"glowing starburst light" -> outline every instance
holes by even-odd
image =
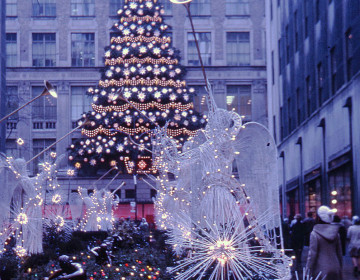
[[[25,213],[21,213],[17,216],[16,221],[23,225],[24,225],[28,223],[28,218],[26,214]]]

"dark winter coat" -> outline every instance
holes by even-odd
[[[308,256],[306,268],[311,271],[310,272],[313,277],[317,275],[320,271],[322,276],[321,279],[326,275],[326,280],[342,280],[342,253],[340,239],[338,232],[339,230],[338,225],[326,224],[316,224],[310,236],[310,243]]]

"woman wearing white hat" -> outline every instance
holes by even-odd
[[[321,276],[326,276],[325,280],[342,280],[342,252],[340,240],[338,232],[340,226],[331,224],[335,211],[326,206],[320,206],[317,211],[317,216],[318,224],[315,225],[311,233],[310,238],[309,252],[306,267],[310,272],[313,277],[317,275],[321,272]]]

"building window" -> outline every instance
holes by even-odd
[[[300,92],[300,88],[297,88],[296,91],[296,98],[297,114],[297,125],[301,125],[300,124],[302,121],[301,112],[302,114],[301,109],[301,101]]]
[[[95,66],[95,41],[94,37],[95,37],[94,33],[73,33],[71,34],[72,44],[72,66],[79,67],[88,67]]]
[[[52,67],[56,66],[56,37],[55,33],[33,33],[32,36],[33,40],[32,51],[32,65],[35,67]]]
[[[350,216],[352,215],[352,211],[351,194],[352,194],[351,187],[351,163],[347,163],[329,172],[329,186],[331,191],[330,193],[331,201],[330,201],[332,208],[337,208],[337,213],[340,217],[345,215]],[[334,160],[335,163],[338,160]],[[328,164],[331,165],[332,163]]]
[[[160,0],[159,3],[163,6],[164,12],[164,14],[162,15],[167,16],[172,15],[172,8],[173,4],[168,0]],[[193,4],[192,2],[191,5]]]
[[[295,51],[298,51],[299,43],[298,25],[298,16],[297,16],[298,14],[296,10],[294,13],[294,23],[295,39]]]
[[[57,100],[49,95],[47,95],[35,100],[32,104],[32,111],[33,129],[56,129],[57,111]],[[41,94],[44,88],[42,87],[32,87],[32,96],[35,97]]]
[[[244,121],[251,121],[252,111],[251,86],[247,85],[229,85],[227,87],[226,100],[227,110],[231,111],[232,110],[233,110],[238,113],[242,116],[244,116]]]
[[[150,192],[150,197],[152,198],[156,198],[157,194],[157,190],[153,189],[151,189]]]
[[[204,65],[211,65],[211,33],[209,32],[203,32],[199,33],[196,33],[196,37],[198,41],[200,51],[202,59]],[[191,66],[200,66],[200,63],[193,34],[194,33],[188,33],[188,65]]]
[[[6,16],[11,17],[16,17],[17,15],[17,0],[6,0]]]
[[[307,116],[310,116],[311,112],[311,100],[310,83],[310,76],[307,76],[306,79],[305,89],[306,91],[307,110]]]
[[[286,38],[285,36],[286,42],[286,63],[288,64],[290,61],[290,43],[289,45],[290,37],[288,24],[285,28],[285,34]]]
[[[33,10],[33,16],[36,17],[55,17],[56,15],[56,1],[54,0],[33,0],[32,6]]]
[[[210,0],[196,0],[198,1],[193,1],[190,6],[191,15],[196,16],[210,15]]]
[[[128,199],[134,199],[136,195],[136,194],[135,190],[131,189],[127,189],[126,191],[125,189],[125,198]]]
[[[317,66],[318,85],[318,97],[319,107],[321,106],[324,101],[323,90],[323,84],[324,76],[323,69],[321,61]]]
[[[249,32],[227,32],[226,35],[227,45],[226,43],[227,61],[227,65],[229,66],[233,66],[250,65],[250,45]]]
[[[8,115],[19,107],[19,102],[18,87],[16,86],[7,86],[6,89],[6,115]],[[8,123],[10,121],[17,121],[19,118],[18,112],[16,113],[7,119]]]
[[[196,86],[191,86],[194,90],[194,95],[193,99],[194,109],[199,112],[203,113],[208,111],[207,103],[206,99],[207,93],[205,89],[205,85],[194,85]]]
[[[279,65],[279,75],[281,75],[282,71],[282,58],[281,60],[282,55],[281,42],[281,37],[278,41],[278,49]]]
[[[275,75],[274,71],[275,73],[274,68],[274,51],[272,51],[271,54],[271,61],[272,73],[271,71],[272,78],[272,82],[273,86],[274,84],[275,80],[274,82],[275,77],[273,76]]]
[[[287,217],[294,217],[295,214],[300,213],[300,201],[299,188],[297,187],[292,190],[287,192],[286,195],[287,208],[286,206]]]
[[[280,138],[282,141],[285,136],[284,127],[284,112],[283,107],[280,107]]]
[[[345,34],[345,38],[346,50],[345,48],[346,54],[346,60],[347,78],[350,81],[353,75],[352,64],[353,66],[353,36],[350,28]]]
[[[307,25],[309,25],[308,21],[309,23],[308,16],[308,9],[307,0],[304,0],[304,30],[305,38],[309,37],[308,36],[309,26]]]
[[[331,82],[331,86],[332,94],[335,94],[337,89],[336,86],[336,77],[337,71],[336,56],[335,47],[332,47],[330,51],[330,66]]]
[[[125,0],[110,0],[109,5],[109,15],[112,16],[116,16],[118,15],[117,12],[119,9],[123,8],[123,7],[125,4]]]
[[[6,148],[5,152],[6,156],[15,158],[19,158],[20,157],[19,152],[18,146],[15,139],[7,139],[6,142]]]
[[[91,97],[86,94],[88,87],[84,86],[73,86],[75,87],[71,87],[71,119],[73,128],[77,127],[77,122],[81,117],[82,114],[91,110],[91,104],[92,100]]]
[[[239,15],[241,16],[250,14],[249,9],[249,1],[247,0],[226,0],[225,5],[226,11],[226,15],[231,15],[229,16],[235,15]]]
[[[305,211],[307,212],[311,212],[316,213],[317,209],[321,206],[321,176],[310,181],[306,182],[304,187],[305,191]]]
[[[71,0],[71,16],[94,16],[95,14],[95,0]]]
[[[6,66],[9,67],[16,67],[17,65],[17,34],[15,33],[6,33]]]
[[[315,9],[315,19],[317,23],[320,19],[320,0],[316,0]]]
[[[50,153],[56,151],[56,147],[54,146],[46,152],[41,155],[32,161],[33,163],[33,170],[34,174],[36,174],[42,171],[42,164],[47,160],[50,158]],[[33,139],[33,156],[35,156],[55,142],[55,139]]]

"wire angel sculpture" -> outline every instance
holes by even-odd
[[[156,128],[154,141],[153,158],[160,175],[156,178],[158,194],[155,201],[157,223],[161,228],[169,231],[169,242],[179,255],[187,252],[187,257],[171,270],[177,273],[175,278],[180,280],[193,279],[290,279],[291,260],[283,253],[282,244],[276,165],[277,156],[275,143],[266,128],[260,124],[251,122],[243,125],[241,117],[235,112],[217,108],[210,89],[208,102],[210,111],[207,124],[204,130],[184,145],[183,150],[179,151],[175,141],[166,135],[166,129]],[[233,174],[233,168],[236,164],[239,178]]]
[[[1,235],[3,241],[7,239],[12,235],[15,235],[16,244],[26,250],[27,254],[33,254],[42,253],[42,237],[43,223],[42,208],[45,198],[45,192],[49,184],[54,190],[57,186],[55,177],[56,169],[60,162],[65,157],[61,154],[54,163],[45,162],[42,167],[42,172],[34,177],[29,177],[27,173],[26,162],[23,158],[14,159],[12,158],[7,158],[3,161],[4,165],[8,171],[6,175],[8,190],[7,195],[2,194],[0,203],[3,207]],[[6,223],[6,219],[11,222]]]
[[[116,191],[120,189],[125,183],[123,182],[117,189],[113,191],[107,190],[106,187],[99,190],[95,188],[94,192],[90,195],[87,194],[87,189],[83,188],[79,188],[78,193],[85,207],[85,214],[81,218],[80,225],[81,223],[81,230],[86,231],[96,231],[100,230],[109,231],[113,230],[114,216],[113,207],[117,207],[119,202],[119,198],[116,194]]]

